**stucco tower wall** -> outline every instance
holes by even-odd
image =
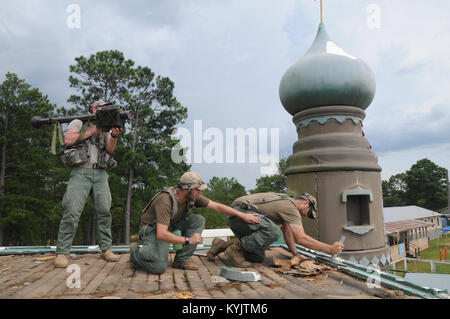
[[[319,211],[319,215],[318,219],[314,220],[307,218],[302,219],[305,232],[309,235],[317,239],[326,243],[331,244],[339,240],[341,235],[346,235],[345,247],[345,251],[356,251],[381,248],[385,246],[384,225],[382,206],[382,195],[380,175],[378,172],[362,171],[325,171],[323,172],[316,172],[292,174],[287,176],[287,184],[289,190],[297,193],[301,193],[307,191],[317,198]],[[363,189],[368,190],[373,194],[372,199],[369,203],[369,225],[356,226],[347,224],[347,203],[343,201],[343,192],[355,188],[356,185]]]

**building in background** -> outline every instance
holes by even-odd
[[[429,241],[433,239],[439,238],[442,234],[443,221],[442,214],[423,208],[416,206],[403,206],[399,207],[388,207],[384,208],[384,214],[385,228],[387,241],[390,247],[391,260],[394,261],[407,257],[417,257],[421,252],[429,247]]]

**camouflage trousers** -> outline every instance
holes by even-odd
[[[168,262],[170,243],[163,241],[157,239],[156,232],[156,226],[145,225],[140,227],[139,234],[140,239],[142,242],[142,247],[136,246],[131,253],[130,258],[131,261],[142,268],[146,271],[153,274],[162,274],[166,269],[168,265]],[[195,214],[186,214],[184,217],[169,226],[169,232],[177,229],[181,230],[182,236],[189,237],[196,233],[201,234],[205,224],[205,220],[203,216]],[[174,260],[183,263],[188,261],[196,249],[197,245],[184,245],[183,248],[177,251]]]
[[[80,217],[91,190],[93,195],[93,199],[97,222],[97,231],[100,249],[105,250],[111,249],[112,240],[111,229],[111,216],[110,212],[111,202],[111,196],[108,181],[108,174],[104,169],[81,168],[73,168],[71,172],[66,192],[62,200],[63,214],[60,224],[57,242],[56,254],[69,254],[72,243],[76,233]]]
[[[234,206],[233,208],[244,213],[254,214],[258,214],[261,220],[259,224],[251,224],[247,223],[240,218],[235,216],[227,216],[228,224],[235,235],[241,242],[245,259],[250,262],[262,262],[265,257],[265,250],[269,248],[270,245],[279,239],[282,234],[281,228],[277,225],[265,215],[252,210],[245,210],[238,206]]]

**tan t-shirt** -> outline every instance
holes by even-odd
[[[155,198],[148,208],[143,213],[141,217],[141,225],[145,225],[148,224],[152,225],[159,224],[163,224],[169,226],[171,221],[172,201],[171,196],[167,193],[163,192]],[[182,204],[178,201],[178,211],[174,217],[174,221],[178,221],[186,214],[187,210],[187,206],[188,202]],[[209,204],[209,199],[201,195],[194,203],[194,207],[205,207]]]
[[[267,215],[272,221],[278,225],[285,224],[283,223],[291,224],[302,225],[302,222],[300,214],[297,208],[294,203],[294,198],[289,199],[282,199],[260,204],[255,204],[256,207]],[[233,204],[248,200],[250,201],[253,200],[268,197],[272,197],[274,193],[257,193],[243,196],[236,199]]]

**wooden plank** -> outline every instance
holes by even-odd
[[[207,289],[211,289],[216,287],[214,283],[211,280],[211,275],[207,268],[205,266],[202,261],[202,259],[206,259],[205,257],[201,258],[197,256],[194,256],[190,259],[199,267],[198,274],[199,278],[202,282],[206,290]]]
[[[245,283],[244,283],[240,285],[240,289],[243,295],[246,296],[246,299],[260,299],[261,297],[256,291],[247,284]]]
[[[186,273],[186,277],[190,287],[194,293],[196,297],[196,298],[201,299],[209,298],[211,297],[207,290],[205,285],[201,279],[199,273],[200,269],[199,267],[199,271],[194,271],[188,270],[184,273]],[[192,256],[191,260],[192,262],[194,258]]]
[[[155,292],[159,290],[160,276],[156,274],[148,274],[147,281],[147,291]]]
[[[71,264],[73,263],[78,265],[80,267],[81,281],[83,281],[83,275],[92,264],[97,261],[97,257],[94,255],[89,254],[85,254],[75,260],[72,261]],[[60,296],[62,296],[66,293],[72,291],[70,290],[74,288],[69,288],[67,284],[67,279],[71,274],[66,271],[66,276],[55,288],[48,292],[49,298],[56,298]]]
[[[117,290],[120,292],[128,292],[129,290],[130,285],[135,272],[137,270],[137,266],[136,266],[130,261],[125,263],[125,267],[121,277],[120,278],[117,286]],[[130,256],[127,254],[123,256]]]
[[[202,263],[199,266],[200,273],[199,274],[208,291],[212,297],[217,298],[225,298],[225,294],[223,292],[221,288],[221,284],[216,284],[211,282],[211,276],[216,276],[220,271],[218,267],[213,263],[207,260],[207,258],[202,257],[198,260]]]
[[[290,281],[294,284],[297,285],[299,291],[299,295],[304,295],[306,299],[307,298],[311,299],[324,298],[325,295],[328,295],[319,287],[311,284],[299,278],[288,275],[286,275],[283,277]],[[305,292],[300,292],[303,290]]]
[[[3,258],[3,260],[1,264],[0,265],[0,283],[4,282],[4,277],[8,276],[8,274],[12,274],[20,272],[23,268],[29,268],[30,265],[38,265],[36,264],[35,264],[32,257],[28,256],[11,256],[17,258]]]
[[[185,275],[185,271],[181,269],[173,269],[174,279],[176,289],[181,291],[188,290],[189,290],[189,288],[187,284],[187,280]]]
[[[118,262],[107,262],[106,264],[99,273],[97,273],[82,292],[84,294],[91,294],[96,292],[98,288],[114,267],[117,263]]]
[[[34,282],[27,286],[15,295],[14,294],[14,298],[30,298],[38,296],[43,293],[44,293],[53,288],[59,283],[53,279],[58,278],[58,279],[64,275],[66,270],[65,268],[56,268],[53,263],[47,267],[45,271],[40,272],[40,278],[34,281]]]
[[[225,295],[221,290],[217,289],[209,289],[208,291],[210,295],[214,298],[220,299],[224,299],[225,297]]]
[[[16,296],[19,298],[38,298],[46,295],[53,289],[60,284],[61,281],[65,282],[68,274],[69,276],[70,274],[66,272],[66,268],[54,268],[41,278],[41,279],[26,288],[30,287],[30,290],[24,289],[21,293]]]
[[[0,275],[0,284],[5,283],[14,279],[30,271],[30,269],[36,268],[38,266],[50,261],[40,263],[36,263],[31,256],[15,256],[20,258],[10,260],[10,263],[4,265],[3,270]]]
[[[41,264],[36,264],[32,262],[21,271],[16,273],[12,272],[6,274],[1,277],[0,283],[0,291],[4,291],[12,286],[19,285],[26,283],[30,283],[39,278],[35,275],[38,273],[42,276],[46,273],[41,273],[44,269],[52,266],[53,262],[52,261],[48,261]]]
[[[22,274],[13,281],[8,281],[6,289],[0,288],[5,293],[1,296],[11,296],[12,298],[16,298],[24,290],[29,292],[32,288],[30,287],[35,287],[35,283],[37,282],[50,271],[55,268],[53,262],[48,262],[40,265],[28,273]],[[14,289],[15,286],[19,289]]]
[[[136,269],[136,270],[130,284],[129,291],[140,292],[145,291],[146,289],[147,273],[145,270],[141,269]]]
[[[68,292],[67,290],[67,294],[72,295],[81,295],[86,287],[88,286],[90,282],[96,275],[100,273],[107,263],[105,260],[100,257],[100,255],[93,255],[91,260],[87,261],[87,262],[89,267],[82,273],[81,274],[81,288],[71,288]]]
[[[173,260],[174,255],[172,252],[169,256],[169,264],[164,273],[160,275],[160,284],[159,288],[162,292],[166,292],[175,289],[174,274],[174,270],[171,266],[171,260]]]
[[[119,255],[121,256],[120,260],[116,263],[115,264],[113,268],[109,273],[100,286],[99,285],[98,291],[103,292],[107,292],[115,290],[119,283],[121,277],[125,269],[126,265],[129,261],[129,256],[123,255]]]

